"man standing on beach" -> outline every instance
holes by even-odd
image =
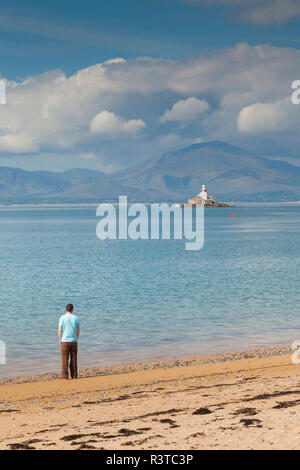
[[[65,315],[61,316],[59,322],[58,335],[61,346],[62,364],[62,375],[63,379],[68,379],[69,375],[69,368],[70,370],[70,374],[72,379],[78,379],[77,365],[77,361],[78,341],[80,333],[80,323],[79,318],[75,315],[73,313],[74,308],[72,304],[68,304],[66,307],[66,311]]]

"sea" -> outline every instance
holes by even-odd
[[[68,303],[73,303],[81,322],[81,335],[79,345],[79,367],[91,367],[217,353],[238,351],[284,344],[289,345],[300,338],[300,293],[299,284],[300,252],[300,204],[245,204],[230,208],[217,208],[205,209],[205,240],[203,248],[197,251],[186,251],[185,240],[99,240],[96,235],[97,222],[96,205],[20,206],[0,206],[0,338],[2,350],[6,347],[6,364],[0,364],[0,377],[55,371],[60,369],[60,354],[57,336],[58,321]]]

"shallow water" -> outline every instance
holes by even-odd
[[[228,351],[278,343],[291,343],[300,337],[299,295],[298,280],[300,257],[300,206],[261,205],[257,206],[240,206],[233,209],[209,209],[205,211],[205,245],[201,251],[186,251],[182,240],[122,240],[99,241],[96,236],[96,207],[20,207],[0,208],[0,226],[1,292],[0,313],[1,321],[0,338],[7,345],[7,366],[0,365],[0,376],[52,370],[59,368],[59,350],[57,342],[57,323],[66,303],[73,302],[81,320],[82,334],[80,342],[81,366],[99,365],[200,353]]]

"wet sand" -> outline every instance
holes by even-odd
[[[300,385],[300,365],[293,365],[289,348],[276,348],[271,350],[249,351],[243,353],[179,359],[81,371],[81,378],[74,381],[59,380],[56,374],[46,374],[2,381],[0,388],[0,449],[125,449],[300,449]]]

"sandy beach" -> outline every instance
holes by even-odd
[[[300,449],[299,419],[300,415],[300,366],[292,364],[291,351],[287,348],[276,348],[270,350],[248,351],[243,353],[179,359],[171,361],[146,363],[81,371],[80,378],[74,381],[65,381],[58,379],[58,373],[4,380],[0,384],[0,449],[116,449],[128,450],[135,449]]]

